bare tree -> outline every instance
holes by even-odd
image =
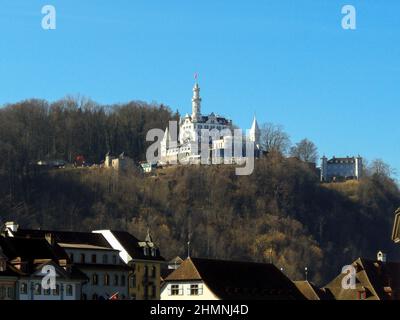
[[[395,170],[388,164],[386,163],[381,159],[374,159],[368,167],[367,170],[370,175],[376,175],[389,178],[393,175],[395,174]]]
[[[290,145],[290,139],[288,134],[284,131],[282,126],[270,123],[264,123],[261,128],[260,142],[263,149],[268,152],[274,151],[278,152],[282,154],[286,154]]]
[[[292,147],[290,151],[290,155],[299,159],[303,161],[308,162],[314,163],[317,161],[318,155],[317,148],[315,144],[311,141],[307,139],[303,139]]]

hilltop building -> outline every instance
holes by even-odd
[[[361,156],[353,157],[338,158],[334,157],[330,159],[324,156],[321,159],[321,174],[320,178],[322,182],[340,181],[352,179],[358,180],[362,176],[363,168],[363,162]]]
[[[234,127],[231,120],[214,113],[207,115],[201,114],[201,105],[200,88],[196,80],[196,82],[193,88],[192,107],[192,111],[191,115],[187,114],[179,119],[179,133],[177,137],[174,137],[167,127],[161,143],[161,151],[160,164],[179,163],[200,163],[200,158],[205,155],[202,152],[202,145],[205,150],[206,163],[243,163],[248,156],[250,156],[248,152],[252,149],[255,157],[260,157],[260,131],[255,116],[249,134],[234,135]]]
[[[121,153],[117,158],[109,154],[111,153],[107,153],[105,157],[104,166],[106,168],[111,168],[119,172],[129,170],[134,168],[134,161],[123,153]]]

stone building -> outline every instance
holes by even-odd
[[[321,159],[321,174],[320,179],[325,182],[336,181],[341,181],[345,180],[354,179],[358,180],[362,176],[363,168],[363,162],[361,156],[354,157],[350,157],[338,158],[334,157],[330,159],[324,156]]]

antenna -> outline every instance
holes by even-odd
[[[187,257],[190,258],[190,240],[188,240],[187,245]]]

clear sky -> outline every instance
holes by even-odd
[[[101,103],[113,103],[134,100],[164,103],[184,114],[191,109],[191,93],[194,72],[198,72],[203,102],[202,109],[204,113],[213,111],[228,117],[243,128],[248,128],[255,113],[260,123],[271,122],[282,125],[295,142],[306,136],[317,144],[320,154],[342,156],[359,154],[369,159],[382,158],[400,171],[399,81],[400,69],[400,1],[396,0],[261,0],[243,1],[201,0],[128,0],[124,1],[76,0],[0,0],[0,104],[10,103],[33,97],[54,101],[68,94],[81,94]],[[357,30],[344,30],[341,26],[341,7],[346,4],[354,5],[357,11]],[[43,30],[41,7],[47,4],[55,5],[57,26],[56,30]]]

